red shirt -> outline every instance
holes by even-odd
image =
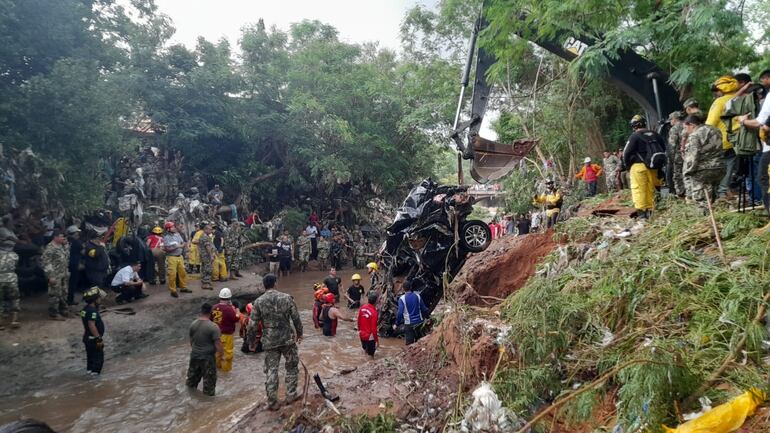
[[[161,236],[154,234],[150,234],[147,238],[147,243],[149,248],[152,249],[158,248],[162,246],[163,240],[162,236]]]
[[[231,304],[219,303],[212,307],[211,320],[218,325],[222,334],[231,335],[235,332],[236,323],[239,321],[237,309]]]
[[[585,176],[585,181],[588,182],[592,182],[597,180],[596,172],[593,167],[592,165],[588,165],[587,167],[586,165]]]
[[[366,303],[360,307],[357,320],[359,331],[359,336],[362,342],[371,340],[373,335],[374,342],[378,342],[377,321],[378,323],[378,313],[376,309],[373,305]]]

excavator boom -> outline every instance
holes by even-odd
[[[495,58],[483,48],[476,48],[478,35],[487,25],[482,7],[470,38],[468,55],[461,82],[461,89],[452,134],[453,140],[463,159],[471,160],[471,174],[477,182],[484,183],[501,178],[511,171],[528,153],[537,143],[537,139],[520,139],[511,144],[505,144],[485,139],[478,135],[487,108],[491,87],[486,78],[487,71],[495,62]],[[632,50],[618,52],[617,58],[610,62],[608,80],[637,102],[645,112],[649,125],[658,124],[666,114],[682,108],[677,92],[668,82],[667,74],[654,64]],[[593,41],[580,41],[563,34],[549,40],[540,39],[531,41],[570,62],[578,57]],[[469,119],[464,122],[459,122],[464,105],[464,97],[475,59],[475,74]]]

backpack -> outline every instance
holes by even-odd
[[[733,149],[738,156],[750,156],[756,154],[761,148],[758,134],[758,130],[748,128],[741,126],[736,130],[733,129],[733,117],[749,114],[751,118],[755,118],[757,114],[758,105],[755,99],[755,93],[753,92],[748,94],[737,96],[730,100],[726,105],[723,113],[721,117],[727,128],[727,138],[729,142],[733,144]]]
[[[667,160],[666,147],[661,138],[657,133],[648,130],[636,133],[640,139],[638,155],[648,169],[661,169],[667,165]]]

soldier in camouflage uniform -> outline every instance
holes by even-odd
[[[684,126],[688,134],[684,152],[683,176],[691,186],[692,199],[705,208],[707,204],[707,198],[713,200],[716,189],[725,173],[725,166],[722,156],[722,134],[718,129],[704,124],[702,117],[695,115],[689,115],[684,122]]]
[[[215,261],[217,254],[216,248],[213,243],[212,226],[210,223],[206,223],[203,229],[203,233],[199,240],[199,251],[201,262],[201,288],[205,290],[213,290],[213,287],[211,283],[214,259]]]
[[[670,114],[669,118],[672,125],[668,137],[668,157],[672,164],[672,177],[676,195],[680,197],[685,197],[686,193],[682,171],[684,162],[681,146],[682,140],[685,133],[683,120],[683,113],[679,111],[675,111]]]
[[[328,269],[328,260],[330,252],[330,245],[328,239],[324,237],[320,237],[317,244],[318,252],[318,260],[320,263],[320,269]]]
[[[53,240],[46,246],[42,255],[43,268],[48,279],[48,305],[49,315],[52,320],[64,320],[69,314],[66,300],[67,296],[67,284],[69,277],[68,267],[69,261],[69,249],[67,245],[67,239],[62,231],[58,229],[54,231]]]
[[[279,382],[279,365],[281,356],[285,357],[286,375],[286,403],[290,404],[299,398],[297,391],[299,364],[297,344],[302,343],[303,329],[298,310],[293,298],[287,294],[279,292],[274,289],[277,278],[271,274],[267,274],[263,279],[263,286],[266,291],[254,301],[249,327],[252,328],[261,322],[263,326],[263,333],[261,341],[265,356],[266,391],[269,410],[275,410],[279,408],[277,393]]]
[[[618,171],[620,170],[621,162],[619,158],[612,152],[605,151],[603,154],[603,165],[607,190],[610,193],[615,192],[619,190],[618,177]]]
[[[362,269],[366,264],[366,250],[363,238],[359,238],[356,244],[354,251],[354,265],[356,269]]]
[[[692,115],[696,115],[705,120],[706,117],[699,108],[699,103],[695,98],[690,98],[685,101],[683,105],[685,108],[685,117]],[[681,156],[679,160],[683,168],[684,164],[684,157],[688,134],[687,130],[684,126],[684,119],[681,121],[683,128],[680,134],[679,151]],[[689,178],[682,175],[685,195],[686,199],[692,199],[692,186]]]
[[[243,250],[243,235],[241,229],[241,224],[237,219],[233,219],[230,228],[225,233],[225,254],[227,267],[230,271],[230,278],[238,278],[243,276],[239,271],[242,266]]]
[[[303,273],[305,271],[311,254],[312,248],[310,239],[308,235],[307,231],[303,231],[301,235],[297,238],[298,260],[300,265],[300,269]]]
[[[16,273],[16,268],[18,260],[18,256],[13,250],[17,239],[14,233],[6,227],[0,227],[0,303],[2,303],[0,311],[0,330],[5,329],[5,319],[9,317],[9,325],[14,329],[20,326],[18,319],[20,293],[18,287],[18,277]]]

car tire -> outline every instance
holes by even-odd
[[[492,238],[489,226],[482,221],[476,220],[471,220],[463,224],[460,234],[460,244],[464,250],[475,253],[483,251],[490,245]]]

